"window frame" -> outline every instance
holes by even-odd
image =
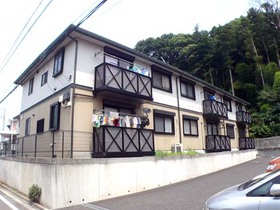
[[[33,77],[29,80],[28,91],[28,95],[31,95],[33,93],[34,85],[34,77]]]
[[[174,135],[175,133],[174,119],[175,113],[159,110],[154,110],[153,118],[154,122],[154,133],[157,134]],[[157,131],[156,128],[157,128],[156,123],[156,118],[161,118],[163,121],[163,130],[165,131]],[[166,120],[169,120],[167,119],[171,120],[171,132],[167,132],[166,129]]]
[[[53,74],[53,75],[51,76],[56,77],[61,74],[62,74],[64,65],[64,60],[65,48],[63,48],[59,50],[56,54],[54,58]]]
[[[43,73],[41,77],[41,87],[46,84],[47,84],[48,80],[48,71],[47,71]]]
[[[210,100],[212,95],[213,96],[215,97],[215,91],[205,88],[204,89],[204,100]]]
[[[223,97],[223,101],[225,105],[226,103],[227,111],[230,111],[231,113],[232,109],[232,104],[231,99],[227,98],[228,97]]]
[[[167,74],[157,70],[152,70],[153,87],[154,88],[164,91],[172,93],[172,82],[171,75]],[[160,81],[161,85],[160,86],[156,85],[155,84],[154,80],[155,78],[155,74],[158,74],[160,77]],[[167,78],[168,80],[169,86],[168,90],[167,88],[164,88],[163,79],[163,78]]]
[[[183,132],[184,136],[199,136],[198,121],[199,119],[195,117],[187,116],[183,116]],[[189,126],[190,133],[185,133],[185,124],[186,120],[188,122],[188,126]],[[194,122],[196,126],[196,134],[192,129],[192,122]]]
[[[57,102],[50,105],[50,111],[49,126],[49,130],[53,131],[58,130],[59,130],[60,126],[60,111],[61,107],[59,102]]]
[[[44,118],[41,119],[37,121],[36,133],[39,134],[44,132]]]
[[[229,138],[231,139],[235,139],[235,125],[233,124],[226,123],[226,130],[227,136],[231,137]],[[232,134],[234,135],[231,135],[231,131],[230,133],[228,129],[230,129],[228,128],[232,129]]]
[[[180,80],[180,90],[181,96],[189,99],[196,100],[195,89],[195,84],[194,84],[191,82],[189,82],[185,80]],[[188,94],[183,94],[182,91],[182,85],[183,83],[186,87],[186,93]],[[189,91],[188,87],[190,87],[191,88],[192,96],[189,96],[188,93],[189,93],[188,89]]]
[[[30,117],[26,119],[25,122],[25,136],[29,136],[30,135],[31,125],[31,117]]]
[[[207,135],[211,136],[212,135],[219,135],[219,124],[217,123],[211,122],[207,122]]]

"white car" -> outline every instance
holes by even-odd
[[[280,170],[276,170],[276,171],[258,176],[242,184],[234,186],[218,193],[213,196],[206,201],[206,210],[276,210],[280,209]]]

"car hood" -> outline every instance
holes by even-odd
[[[213,202],[222,201],[230,199],[232,200],[234,197],[238,197],[242,195],[241,194],[243,195],[243,192],[239,190],[237,190],[237,189],[239,185],[237,185],[232,187],[231,187],[216,194],[211,197],[207,200],[208,205],[209,204]]]
[[[269,164],[275,164],[280,162],[280,156],[270,161]]]

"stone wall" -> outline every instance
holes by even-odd
[[[280,136],[275,136],[277,137],[272,137],[259,139],[255,139],[255,145],[257,152],[258,150],[258,155],[261,157],[266,157],[273,158],[279,156],[280,156]]]

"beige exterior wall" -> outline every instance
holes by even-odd
[[[55,136],[61,136],[63,131],[68,132],[66,136],[68,142],[67,149],[72,142],[74,151],[92,150],[92,127],[91,118],[94,109],[103,108],[103,99],[118,100],[122,103],[135,105],[135,111],[138,116],[144,115],[143,108],[149,108],[153,111],[149,114],[150,125],[145,128],[150,129],[154,129],[154,115],[153,110],[156,109],[174,113],[174,134],[169,135],[165,134],[154,134],[155,146],[155,150],[170,150],[173,144],[181,143],[184,150],[193,149],[202,151],[205,147],[205,137],[207,134],[207,122],[203,115],[203,110],[202,103],[204,99],[204,92],[205,84],[195,83],[195,100],[189,99],[181,96],[179,79],[178,75],[173,75],[171,81],[172,91],[168,92],[153,88],[153,101],[145,102],[132,102],[123,97],[119,98],[120,95],[113,94],[114,97],[106,96],[93,96],[92,91],[94,87],[94,79],[95,67],[102,63],[104,54],[102,43],[98,42],[95,43],[78,38],[78,56],[75,55],[76,43],[72,41],[65,46],[65,56],[63,73],[54,78],[52,76],[52,72],[54,61],[53,57],[49,58],[34,76],[34,86],[35,84],[34,93],[28,96],[28,80],[23,87],[23,105],[20,120],[20,137],[25,136],[25,123],[27,118],[31,117],[31,126],[30,135],[36,134],[36,124],[38,120],[45,119],[44,124],[44,130],[48,131],[49,127],[50,105],[59,101],[59,99],[65,91],[64,89],[76,82],[76,86],[73,99],[73,89],[70,90],[71,96],[69,105],[65,106],[61,106],[60,121],[60,131],[55,132]],[[238,128],[235,122],[236,118],[235,113],[237,109],[234,101],[232,101],[232,112],[229,113],[229,119],[219,123],[219,135],[226,135],[225,129],[226,123],[234,124],[235,139],[231,139],[231,148],[238,148]],[[184,136],[183,115],[186,115],[198,118],[198,136]],[[140,65],[151,71],[152,62],[136,56],[135,61],[135,65]],[[49,71],[48,80],[48,84],[40,87],[41,76],[45,71]],[[62,142],[56,142],[55,148],[58,150],[62,147]],[[217,92],[216,93],[220,100],[224,96]],[[51,143],[50,136],[47,140]],[[74,133],[71,133],[72,127]],[[76,68],[76,73],[73,72]],[[180,109],[178,112],[178,105]]]

